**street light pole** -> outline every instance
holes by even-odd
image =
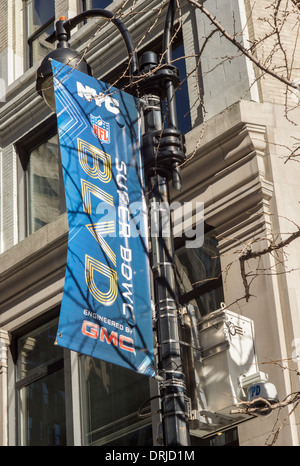
[[[153,278],[156,319],[156,329],[158,349],[158,372],[161,377],[160,388],[163,433],[164,445],[188,446],[190,444],[188,428],[187,414],[186,381],[183,363],[181,330],[179,320],[179,309],[174,264],[174,248],[170,213],[169,184],[171,179],[176,190],[181,188],[180,165],[184,160],[184,139],[177,127],[176,109],[174,95],[174,85],[179,83],[179,77],[176,69],[168,64],[158,68],[157,56],[152,52],[147,52],[141,57],[140,72],[152,77],[140,85],[143,94],[144,104],[144,121],[145,129],[143,137],[142,153],[147,184],[151,248],[150,255]],[[168,112],[168,128],[163,127],[162,119],[161,102],[166,96]],[[170,27],[170,23],[166,21],[166,27]],[[169,42],[166,47],[172,48]]]
[[[71,30],[85,19],[93,17],[102,17],[110,19],[118,28],[125,42],[130,60],[131,80],[143,101],[144,129],[142,144],[142,154],[148,193],[148,204],[150,216],[150,229],[151,249],[150,254],[153,277],[154,298],[156,311],[156,328],[158,348],[158,362],[164,446],[186,446],[190,444],[188,428],[185,378],[181,342],[178,301],[173,258],[174,252],[170,213],[168,184],[171,179],[176,189],[181,189],[180,165],[185,159],[184,139],[182,134],[177,128],[177,124],[174,89],[179,82],[178,70],[170,64],[171,58],[171,36],[176,8],[176,0],[170,0],[165,26],[164,37],[165,64],[158,68],[158,59],[154,52],[144,52],[138,67],[137,55],[129,33],[124,23],[111,12],[101,9],[88,10],[67,21],[63,18],[56,22],[56,30],[49,40],[53,42],[58,39],[58,47],[44,59],[38,71],[37,84],[37,92],[43,94],[43,82],[50,74],[49,58],[53,58],[89,74],[90,70],[83,60],[78,58],[78,54],[70,49],[68,42]],[[162,99],[167,99],[168,119],[169,125],[164,129],[162,121]]]

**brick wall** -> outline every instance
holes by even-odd
[[[300,44],[298,39],[299,31],[299,21],[300,15],[296,8],[293,9],[292,2],[288,2],[288,9],[284,12],[282,7],[279,13],[277,23],[280,30],[281,46],[278,46],[278,38],[276,34],[272,34],[269,38],[263,41],[257,48],[257,57],[269,68],[288,79],[295,80],[300,79]],[[254,0],[245,0],[248,21],[251,41],[258,41],[274,32],[274,10],[271,6],[272,2],[269,0],[261,0],[259,3]],[[285,104],[286,100],[286,87],[279,81],[265,74],[259,83],[263,102],[270,102],[280,104]],[[294,105],[296,100],[291,98],[290,92],[286,103]],[[256,69],[257,77],[261,72]],[[286,64],[288,65],[289,71],[287,72]],[[281,2],[284,7],[286,2]]]
[[[252,64],[224,37],[218,32],[210,35],[215,28],[207,17],[198,9],[196,9],[196,18],[197,30],[199,41],[199,51],[205,45],[201,57],[201,65],[203,77],[204,97],[204,101],[207,118],[210,118],[241,99],[258,100],[258,96]],[[244,20],[246,16],[243,1],[239,0],[232,0],[229,2],[224,2],[216,0],[207,0],[204,5],[210,13],[217,18],[218,22],[231,34],[240,33],[243,29],[243,35],[237,35],[237,39],[243,43],[247,39],[248,30]],[[210,36],[209,40],[205,40]]]
[[[1,182],[2,200],[2,239],[3,249],[6,250],[18,242],[18,218],[17,195],[17,186],[16,177],[17,179],[16,154],[14,148],[11,144],[2,150],[2,178]]]
[[[21,76],[24,70],[24,46],[23,23],[23,1],[21,0],[10,1],[0,0],[0,7],[1,22],[0,27],[0,78],[5,84],[7,86],[20,76]]]
[[[56,19],[59,19],[60,16],[67,16],[68,8],[68,4],[71,3],[67,0],[55,0],[55,13]]]
[[[0,13],[2,20],[0,23],[0,52],[1,52],[6,49],[7,45],[8,29],[8,25],[6,20],[5,20],[7,16],[7,0],[0,0]]]

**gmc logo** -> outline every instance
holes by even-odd
[[[135,352],[133,345],[133,340],[125,335],[118,335],[118,332],[112,331],[109,336],[107,329],[89,321],[85,320],[82,325],[82,334],[89,337],[94,339],[98,339],[102,342],[106,342],[108,344],[112,344],[117,347],[118,345],[121,350],[129,352]]]

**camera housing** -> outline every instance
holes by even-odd
[[[259,382],[253,384],[248,387],[247,392],[247,398],[246,396],[247,402],[252,402],[252,407],[260,409],[259,415],[264,416],[269,415],[272,411],[271,405],[275,404],[279,401],[276,388],[272,383],[263,381]]]

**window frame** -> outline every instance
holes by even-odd
[[[25,171],[27,167],[29,160],[29,152],[39,145],[43,141],[54,136],[57,132],[57,119],[56,114],[52,114],[50,118],[37,127],[33,128],[30,132],[26,133],[15,145],[23,170]]]
[[[87,4],[90,0],[78,0],[78,12],[82,12],[91,9]],[[109,5],[113,4],[114,0],[110,0],[112,1],[107,5]],[[108,7],[104,7],[105,9]]]
[[[33,33],[30,36],[28,33],[28,25],[29,27],[28,18],[28,5],[31,0],[23,0],[24,8],[24,23],[25,39],[24,43],[25,47],[25,69],[29,69],[34,65],[33,60],[32,53],[32,49],[34,41],[40,36],[53,24],[53,27],[55,27],[55,15],[50,18]],[[50,42],[49,45],[50,48]]]
[[[116,442],[122,442],[123,438],[141,430],[151,428],[151,442],[153,442],[154,436],[155,424],[150,412],[151,390],[151,380],[146,376],[124,368],[115,364],[99,360],[90,356],[79,354],[79,373],[81,422],[82,442],[82,446],[112,446]],[[148,393],[144,392],[145,398],[145,402],[143,406],[148,402],[146,412],[144,407],[143,415],[140,413],[142,405],[138,406],[138,409],[127,413],[126,415],[111,420],[91,431],[88,431],[88,427],[93,421],[87,408],[91,400],[90,397],[91,393],[88,390],[89,381],[85,381],[84,367],[87,360],[96,360],[104,369],[111,379],[115,377],[115,371],[119,371],[118,381],[120,377],[125,381],[127,374],[135,380],[134,384],[138,386],[141,379],[143,388],[148,387]],[[109,396],[113,404],[120,387],[120,383],[114,387]],[[133,422],[124,427],[122,423],[132,417],[137,417]],[[113,433],[109,431],[113,427]]]
[[[190,97],[186,79],[186,77],[181,76],[180,78],[183,83],[175,91],[175,100],[177,104],[176,106],[178,125],[178,129],[181,130],[186,134],[192,129],[191,106],[190,101]],[[100,77],[101,80],[117,88],[117,89],[127,91],[127,87],[129,84],[129,77],[124,77],[120,79],[118,77],[122,75],[127,66],[128,58],[126,58],[111,71]],[[187,131],[183,131],[184,124],[183,118],[187,118],[184,113],[182,120],[180,117],[180,109],[176,97],[181,90],[182,87],[185,87],[185,91],[188,99],[188,116],[189,122],[187,123],[189,127]],[[147,44],[143,44],[143,47],[138,52],[138,58],[140,58],[144,52],[150,50],[157,54],[159,60],[162,52],[162,37],[161,35]],[[172,45],[173,50],[181,46],[184,48],[184,41],[182,31],[179,31]],[[185,54],[183,57],[175,58],[174,61],[174,66],[177,67],[178,61],[183,60],[185,61]],[[162,113],[166,113],[166,104],[164,100],[162,103]]]
[[[40,125],[32,130],[15,143],[15,149],[18,156],[19,166],[19,172],[18,176],[20,189],[18,193],[19,219],[19,240],[23,239],[33,233],[30,232],[29,219],[29,213],[28,176],[27,169],[30,158],[30,153],[36,148],[44,142],[58,134],[56,113],[53,115]]]
[[[181,306],[188,305],[191,301],[201,297],[207,293],[221,288],[223,294],[224,296],[224,289],[223,284],[222,271],[220,267],[220,274],[214,279],[209,278],[201,284],[189,291],[183,294],[181,292],[178,285],[178,301]],[[181,238],[174,238],[174,253],[176,256],[176,251],[184,246],[186,240],[190,240],[183,235]],[[204,228],[204,236],[213,232],[214,228],[205,223]],[[176,277],[179,276],[180,277],[179,273],[176,270]],[[212,309],[206,313],[212,312]],[[220,254],[219,259],[220,261]],[[200,308],[199,311],[200,314]]]
[[[58,322],[59,312],[59,307],[55,307],[49,311],[37,317],[13,332],[10,346],[12,362],[14,366],[14,395],[15,399],[14,403],[15,415],[15,445],[20,445],[19,409],[18,402],[19,395],[18,391],[27,386],[31,383],[53,373],[58,370],[63,369],[64,373],[65,401],[66,427],[66,446],[74,446],[74,435],[73,418],[74,412],[72,400],[73,400],[72,391],[72,373],[71,354],[70,350],[63,349],[63,357],[50,364],[39,371],[20,380],[17,380],[18,346],[18,340],[25,335],[54,320]]]

